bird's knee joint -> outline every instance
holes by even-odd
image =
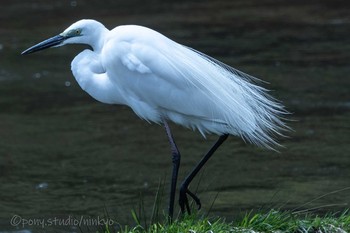
[[[188,185],[184,183],[182,183],[180,187],[180,194],[186,193],[188,188]]]

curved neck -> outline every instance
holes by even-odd
[[[98,35],[96,36],[91,38],[90,43],[89,43],[93,49],[95,53],[100,53],[104,45],[104,39],[105,41],[106,35],[109,31],[107,28],[103,27],[102,27],[94,33],[96,34],[94,35]]]
[[[74,76],[77,81],[83,90],[84,90],[90,95],[97,100],[104,103],[111,104],[125,104],[125,100],[121,93],[121,91],[118,86],[110,80],[100,61],[99,54],[93,51],[87,49],[82,52],[76,56],[73,60],[71,64],[71,68]]]

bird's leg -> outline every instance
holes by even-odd
[[[166,132],[170,144],[172,156],[173,170],[172,169],[171,187],[170,192],[169,207],[168,211],[169,217],[169,221],[171,222],[173,217],[174,207],[174,203],[176,188],[177,179],[178,175],[178,171],[179,169],[181,156],[173,137],[169,126],[165,120],[163,120],[163,122]]]
[[[214,153],[220,146],[228,137],[228,133],[220,136],[218,140],[216,142],[207,153],[200,161],[187,177],[185,179],[181,185],[180,190],[179,200],[179,204],[181,208],[181,212],[185,214],[185,208],[189,215],[191,213],[188,199],[187,195],[188,195],[194,200],[197,205],[199,210],[201,207],[201,203],[199,198],[194,194],[187,189],[189,185],[193,179],[204,165]]]

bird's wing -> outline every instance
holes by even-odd
[[[159,114],[167,114],[166,116],[177,123],[198,129],[202,132],[227,133],[238,135],[256,144],[266,145],[274,142],[270,134],[278,132],[284,125],[278,116],[284,112],[283,106],[276,102],[266,93],[265,89],[249,82],[253,77],[249,76],[210,57],[181,45],[153,31],[136,30],[141,34],[132,36],[129,30],[127,38],[110,40],[105,46],[106,55],[105,64],[108,75],[122,90],[129,106],[141,117],[153,121],[159,122]]]
[[[107,72],[112,81],[121,87],[128,104],[137,114],[143,118],[153,121],[159,120],[159,112],[157,113],[154,111],[176,111],[185,115],[190,115],[205,116],[199,113],[195,114],[191,109],[193,109],[193,97],[190,95],[195,95],[195,91],[190,89],[189,83],[180,75],[167,56],[160,50],[145,43],[137,42],[126,42],[124,41],[114,45],[109,49],[114,50],[114,54],[109,55],[114,58],[109,60],[107,67]],[[145,112],[153,112],[153,114],[145,116]]]
[[[132,47],[137,47],[135,46],[131,46],[131,49],[132,50],[122,56],[121,55],[121,60],[122,64],[126,66],[130,71],[135,72],[142,73],[140,74],[150,73],[152,72],[149,67],[144,64],[135,53],[135,49],[133,48]]]

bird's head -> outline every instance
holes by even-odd
[[[74,23],[61,33],[60,34],[43,41],[29,48],[22,52],[22,54],[28,54],[52,47],[57,47],[62,46],[66,44],[86,44],[92,46],[94,50],[98,48],[100,42],[101,34],[108,30],[102,24],[97,21],[88,19],[84,19]]]

